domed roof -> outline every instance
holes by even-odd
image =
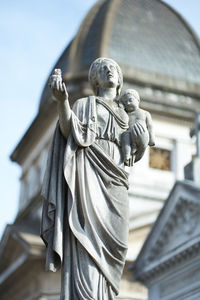
[[[58,61],[55,67],[61,67],[64,71],[65,78],[69,77],[71,78],[86,74],[92,61],[98,57],[109,57],[113,59],[122,67],[123,71],[124,77],[143,72],[145,74],[154,74],[171,78],[175,80],[181,80],[200,85],[200,45],[198,39],[192,30],[179,14],[163,2],[156,0],[102,0],[97,2],[89,12],[83,21],[75,38],[70,45],[66,49]],[[45,87],[41,100],[41,105],[44,100],[46,91]]]

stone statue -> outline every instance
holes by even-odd
[[[124,163],[128,166],[132,166],[134,162],[137,162],[143,156],[144,152],[148,145],[153,147],[155,144],[155,140],[152,121],[150,113],[146,111],[139,108],[140,97],[137,91],[133,89],[129,89],[124,91],[119,99],[119,104],[123,106],[129,117],[129,129],[122,136],[122,149],[124,157]]]
[[[200,113],[198,112],[196,112],[195,115],[195,120],[194,124],[195,122],[194,130],[193,128],[190,132],[190,136],[192,137],[195,136],[196,138],[196,157],[199,158],[200,158]]]
[[[89,80],[94,91],[95,95],[77,100],[71,110],[68,100],[67,90],[59,75],[54,73],[50,84],[54,98],[57,100],[59,119],[50,149],[42,192],[44,202],[41,235],[47,247],[46,264],[46,270],[57,271],[62,265],[61,299],[72,300],[113,300],[119,291],[119,284],[124,266],[128,243],[129,213],[128,192],[128,175],[124,168],[124,159],[121,146],[123,133],[128,130],[129,117],[124,108],[119,105],[118,98],[120,94],[123,82],[123,78],[121,70],[117,63],[110,59],[98,58],[92,64],[89,71]]]
[[[190,135],[191,137],[195,136],[196,138],[196,153],[194,157],[192,157],[192,161],[184,167],[184,173],[185,179],[194,181],[196,185],[197,184],[200,185],[200,113],[196,111],[195,116],[194,128],[190,130]]]

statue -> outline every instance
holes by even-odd
[[[124,91],[120,97],[119,102],[124,108],[127,113],[129,117],[129,129],[122,136],[122,149],[124,157],[124,163],[128,166],[132,166],[134,162],[136,162],[141,159],[148,145],[153,147],[155,144],[155,140],[152,121],[150,113],[146,111],[139,108],[140,97],[137,91],[133,89],[129,89]]]
[[[199,112],[195,112],[195,124],[194,128],[190,130],[190,137],[196,136],[196,153],[192,158],[191,162],[184,167],[184,173],[185,179],[193,181],[198,185],[200,184],[200,114]]]
[[[128,243],[129,214],[128,191],[128,175],[124,168],[124,159],[121,146],[123,133],[128,130],[129,117],[126,111],[119,105],[118,98],[120,94],[123,82],[122,72],[117,63],[110,59],[98,58],[92,64],[89,71],[89,80],[96,95],[77,100],[71,110],[68,100],[68,95],[65,85],[60,78],[60,72],[54,73],[50,83],[54,97],[57,103],[59,118],[50,149],[42,192],[44,200],[41,235],[47,247],[46,264],[46,270],[56,271],[62,266],[61,300],[81,300],[86,299],[103,300],[110,300],[115,298],[119,291],[119,284],[124,266]]]
[[[195,115],[195,119],[194,124],[195,122],[194,130],[193,128],[190,132],[190,137],[196,136],[196,155],[194,155],[198,158],[200,158],[200,113],[198,112],[196,112]]]

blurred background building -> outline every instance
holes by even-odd
[[[194,112],[200,111],[200,41],[184,19],[173,9],[163,2],[158,0],[104,0],[96,3],[84,19],[75,37],[62,53],[54,67],[62,69],[64,79],[67,85],[71,104],[77,99],[93,94],[87,78],[89,67],[92,61],[98,57],[109,57],[115,60],[121,67],[124,75],[124,89],[131,88],[137,89],[141,97],[141,107],[151,112],[154,124],[156,139],[156,147],[147,150],[143,159],[130,170],[130,187],[129,191],[130,205],[130,224],[129,247],[124,274],[122,278],[119,299],[130,300],[138,300],[147,299],[147,291],[141,284],[133,281],[132,273],[129,269],[130,265],[134,262],[142,246],[151,226],[154,222],[175,181],[184,179],[183,169],[185,165],[190,162],[195,152],[195,146],[189,134],[194,122]],[[22,172],[20,184],[20,194],[18,214],[14,223],[7,226],[0,244],[0,291],[1,299],[59,299],[60,283],[60,273],[45,273],[45,248],[39,236],[42,205],[40,195],[42,181],[45,169],[49,146],[57,118],[56,104],[52,101],[52,97],[47,78],[47,82],[42,93],[37,115],[13,152],[11,158],[21,166]]]

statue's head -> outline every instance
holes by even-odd
[[[89,76],[88,74],[89,81],[94,91],[95,95],[98,95],[98,91],[101,86],[102,88],[104,84],[107,87],[116,87],[116,96],[119,96],[120,93],[122,88],[123,82],[123,77],[122,72],[119,66],[114,60],[107,58],[97,58],[91,65],[89,71]]]

